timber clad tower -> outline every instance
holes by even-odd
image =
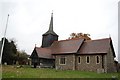
[[[42,48],[46,47],[50,47],[51,45],[54,41],[58,41],[58,36],[53,30],[53,12],[51,15],[51,19],[49,27],[49,30],[45,33],[41,36],[43,36],[42,41],[42,47],[41,45]]]

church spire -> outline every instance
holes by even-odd
[[[42,41],[42,45],[41,46],[42,48],[51,46],[54,41],[58,41],[58,35],[54,32],[53,27],[53,11],[51,14],[51,18],[48,31],[41,36],[43,36]]]
[[[51,18],[49,26],[49,30],[44,34],[42,35],[47,35],[50,34],[59,36],[54,32],[53,27],[53,12],[52,10],[51,17]]]
[[[53,31],[53,11],[51,14],[51,19],[49,27],[49,31]]]

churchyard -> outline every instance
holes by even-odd
[[[118,77],[120,73],[102,73],[90,72],[78,71],[74,70],[76,71],[68,70],[58,70],[46,68],[31,68],[31,66],[21,66],[21,67],[10,65],[12,66],[8,65],[3,65],[2,68],[2,78],[98,78],[96,79],[103,78],[101,79],[106,78],[114,78]],[[120,77],[119,78],[120,80]]]

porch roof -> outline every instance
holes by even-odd
[[[36,51],[39,58],[52,58],[51,51],[49,48],[46,48],[36,47]]]

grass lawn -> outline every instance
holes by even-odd
[[[21,68],[16,68],[13,66],[3,66],[2,69],[2,78],[112,78],[112,76],[114,76],[118,77],[118,74],[120,74],[120,73],[100,73],[99,74],[95,72],[87,72],[79,71],[65,70],[67,71],[60,70],[41,68],[35,68],[25,67],[25,66]]]

